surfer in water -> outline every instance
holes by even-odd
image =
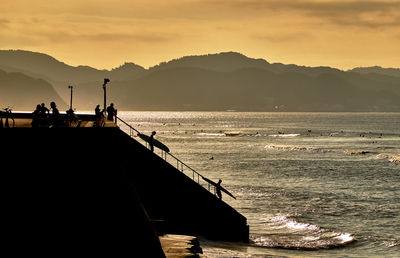
[[[149,142],[151,151],[154,152],[154,140],[153,142],[154,138],[155,133],[156,135],[156,130],[155,132],[154,130],[150,136],[150,141]]]

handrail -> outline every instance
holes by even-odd
[[[166,154],[167,155],[168,155],[175,159],[177,163],[175,167],[183,173],[184,173],[184,166],[192,172],[192,179],[195,183],[196,182],[195,175],[197,176],[197,182],[198,184],[212,193],[216,194],[216,191],[215,186],[204,180],[207,184],[207,188],[200,184],[200,177],[203,178],[203,176],[194,169],[172,154],[168,152],[161,150],[161,158],[162,158],[167,162]],[[130,137],[133,137],[133,132],[134,130],[137,134],[141,134],[140,131],[139,131],[117,116],[114,117],[121,122],[130,129],[129,134]],[[147,141],[146,143],[146,148],[147,146]],[[213,189],[213,191],[210,190]]]

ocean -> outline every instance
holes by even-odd
[[[400,113],[269,113],[229,112],[135,112],[119,112],[120,117],[142,133],[148,134],[156,130],[156,138],[168,146],[172,153],[202,175],[216,181],[222,178],[222,185],[237,196],[237,201],[224,194],[222,199],[246,217],[250,228],[250,243],[235,243],[212,241],[201,239],[201,245],[206,257],[400,257]],[[127,129],[121,124],[121,129]]]

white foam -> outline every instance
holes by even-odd
[[[308,236],[306,236],[302,238],[304,241],[316,241],[320,240],[320,237]]]
[[[274,137],[293,137],[300,136],[300,134],[275,134],[273,135],[269,135],[267,136]]]
[[[267,145],[263,148],[268,149],[272,149],[288,151],[305,151],[320,152],[324,153],[327,152],[331,152],[330,150],[318,148],[312,147],[297,146],[285,145]]]
[[[295,221],[288,221],[286,224],[287,227],[292,229],[301,230],[309,230],[316,231],[320,229],[318,226],[304,223],[300,223]]]
[[[208,136],[225,136],[225,134],[223,133],[198,133],[195,135]]]
[[[399,246],[400,244],[400,240],[398,241],[387,241],[383,242],[386,246],[390,248],[391,247]]]
[[[281,226],[292,229],[297,230],[303,230],[316,231],[320,230],[320,227],[315,225],[305,223],[301,223],[293,220],[289,220],[286,216],[276,216],[276,217],[265,219],[266,220],[277,224],[281,224]]]
[[[340,243],[345,243],[352,242],[354,239],[355,238],[350,235],[352,234],[346,233],[338,233],[334,238],[339,240],[340,241],[342,242]]]
[[[387,159],[391,162],[396,163],[400,163],[400,154],[399,154],[382,153],[377,155],[377,158],[383,159]]]

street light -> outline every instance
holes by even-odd
[[[111,79],[105,78],[104,79],[103,89],[104,91],[104,113],[106,110],[106,84],[111,81],[109,80]]]
[[[70,110],[72,110],[72,105],[73,91],[73,86],[69,85],[68,87],[71,91],[70,92]]]

